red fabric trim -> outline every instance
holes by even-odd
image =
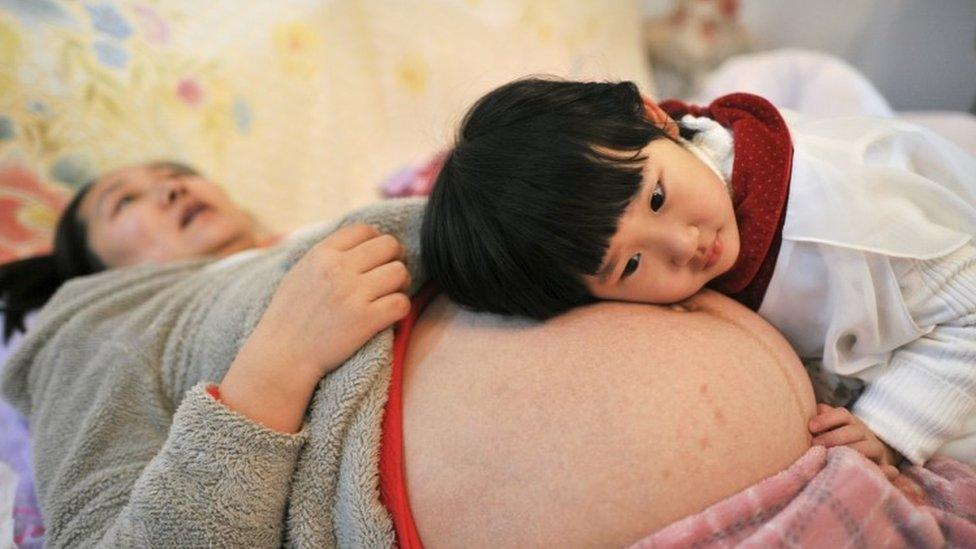
[[[380,477],[380,498],[391,514],[400,549],[422,549],[422,544],[412,516],[405,480],[405,473],[403,461],[403,432],[402,399],[403,367],[410,335],[415,321],[429,303],[439,292],[435,285],[428,284],[413,298],[410,313],[396,324],[393,348],[393,360],[391,378],[382,426],[379,467]]]
[[[212,385],[214,384],[206,386],[206,392],[212,396],[216,401],[221,402],[221,398],[219,389],[219,385]]]
[[[679,119],[686,114],[709,117],[730,130],[734,137],[734,156],[731,185],[734,210],[740,236],[740,254],[730,271],[710,282],[709,286],[737,300],[754,310],[759,308],[773,274],[781,242],[782,230],[785,219],[792,166],[793,146],[787,125],[775,106],[762,97],[745,93],[735,93],[715,99],[707,108],[685,104],[675,100],[664,101],[660,105],[672,118]]]

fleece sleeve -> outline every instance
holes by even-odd
[[[173,416],[168,430],[158,429],[159,440],[152,440],[152,429],[128,423],[146,418],[139,413],[125,413],[132,403],[117,407],[109,420],[116,423],[115,436],[88,438],[89,443],[64,449],[71,457],[71,469],[51,480],[45,491],[56,496],[44,498],[52,505],[44,510],[48,524],[48,547],[102,546],[107,547],[279,547],[282,541],[282,529],[289,484],[305,434],[290,435],[269,430],[228,409],[209,395],[203,382],[190,389]],[[140,444],[133,444],[132,437],[144,437]],[[118,452],[132,452],[126,461]]]

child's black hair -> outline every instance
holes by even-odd
[[[482,97],[464,117],[454,148],[447,155],[428,202],[421,233],[422,255],[429,275],[452,300],[470,309],[545,319],[573,307],[594,301],[584,284],[583,275],[595,275],[626,206],[640,189],[645,158],[640,153],[650,141],[668,136],[646,118],[641,95],[634,83],[574,82],[530,77],[507,84]]]

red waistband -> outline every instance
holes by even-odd
[[[438,293],[437,287],[429,283],[413,298],[410,313],[396,324],[394,337],[392,370],[382,427],[379,467],[380,477],[380,494],[381,500],[391,514],[400,549],[419,549],[423,547],[411,512],[405,480],[403,456],[402,386],[404,361],[410,334],[415,321],[427,305]]]

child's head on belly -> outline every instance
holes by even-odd
[[[718,172],[692,144],[678,135],[678,125],[630,82],[579,82],[531,78],[503,85],[476,102],[463,121],[454,147],[446,156],[428,202],[421,234],[424,261],[430,275],[454,301],[476,310],[544,319],[600,299],[662,304],[683,301],[734,266],[741,247],[730,190]]]

